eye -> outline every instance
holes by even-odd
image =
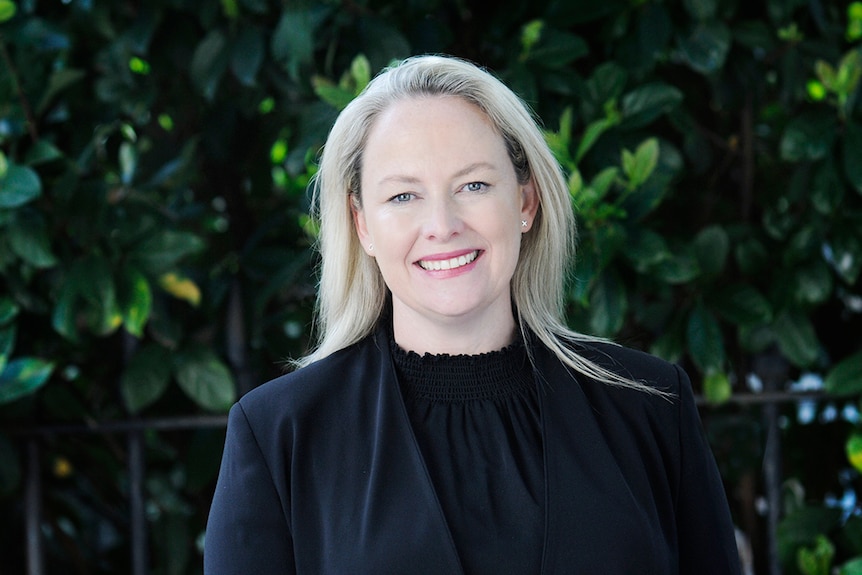
[[[481,192],[488,188],[488,184],[483,182],[471,182],[464,185],[462,189],[469,192]]]
[[[390,202],[398,204],[403,203],[407,203],[415,197],[413,193],[406,192],[404,193],[400,193],[390,198]]]

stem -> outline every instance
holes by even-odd
[[[30,137],[34,144],[40,139],[37,130],[37,125],[29,102],[22,88],[17,69],[14,64],[7,49],[4,37],[0,33],[0,57],[5,63],[9,71],[13,84],[27,121],[27,127]]]

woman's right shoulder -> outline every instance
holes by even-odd
[[[265,417],[268,413],[280,417],[306,417],[321,409],[328,409],[354,395],[362,380],[367,381],[367,370],[379,360],[374,352],[374,343],[368,338],[310,364],[266,382],[247,393],[237,402],[248,417]]]

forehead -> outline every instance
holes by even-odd
[[[475,161],[480,156],[507,154],[504,139],[486,113],[476,105],[463,98],[455,96],[420,96],[400,99],[392,103],[378,115],[369,129],[363,153],[363,167],[372,169],[380,164],[402,163],[407,158],[444,161],[456,160]]]

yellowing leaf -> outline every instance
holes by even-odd
[[[190,279],[180,276],[174,272],[170,272],[161,276],[160,281],[160,286],[167,292],[179,299],[186,301],[195,307],[200,304],[201,294],[199,287]]]
[[[862,473],[862,432],[854,432],[848,440],[846,446],[846,453],[851,464]]]

